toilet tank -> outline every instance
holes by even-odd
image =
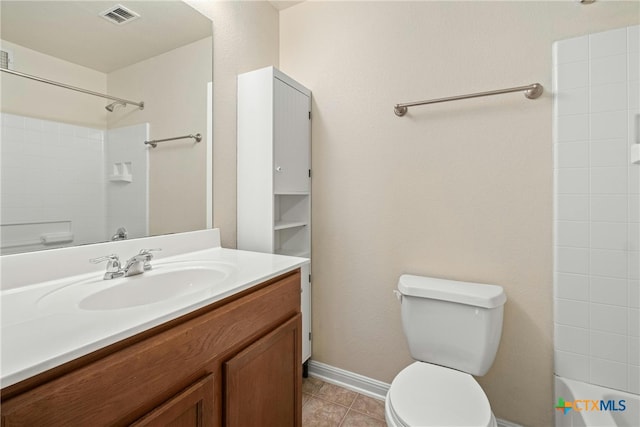
[[[479,376],[484,375],[492,365],[500,342],[503,318],[503,307],[507,298],[501,286],[464,282],[410,275],[402,275],[399,280],[398,289],[400,294],[403,331],[407,338],[411,354],[414,359],[451,368]]]

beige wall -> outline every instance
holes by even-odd
[[[551,425],[553,412],[552,379],[552,126],[551,65],[553,41],[592,32],[639,23],[639,2],[597,2],[587,7],[575,2],[322,2],[308,1],[280,13],[280,68],[313,90],[313,359],[389,383],[411,360],[401,327],[399,305],[392,293],[400,274],[409,273],[503,285],[508,296],[501,347],[491,372],[479,381],[488,395],[497,416],[524,425]],[[541,99],[531,101],[518,94],[413,108],[402,119],[393,115],[393,104],[528,84],[539,81],[547,90]]]
[[[104,107],[108,102],[101,98],[92,96],[1,72],[0,77],[1,92],[1,112],[22,115],[46,120],[59,121],[76,125],[104,129],[106,122],[106,112]],[[2,40],[2,49],[13,51],[15,64],[14,70],[66,84],[106,94],[106,74]]]
[[[278,66],[278,13],[267,1],[206,1],[186,0],[194,7],[213,20],[214,80],[214,127],[213,140],[214,150],[213,161],[214,183],[214,226],[221,228],[221,239],[224,247],[236,247],[236,80],[238,74],[271,65]]]
[[[107,78],[109,94],[131,100],[145,102],[145,108],[141,111],[135,106],[118,108],[108,115],[108,128],[114,128],[146,122],[150,123],[150,139],[161,139],[184,135],[200,133],[203,138],[202,143],[195,143],[193,139],[168,142],[149,151],[149,230],[151,235],[202,229],[206,227],[206,192],[207,84],[212,78],[212,39],[209,37],[110,73]]]

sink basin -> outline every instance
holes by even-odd
[[[223,286],[233,269],[224,265],[194,265],[175,263],[179,265],[163,265],[139,275],[108,280],[103,280],[101,276],[75,282],[57,289],[41,297],[38,301],[38,306],[44,308],[53,308],[67,306],[71,304],[83,310],[96,311],[125,309],[159,303],[170,299],[204,297]]]

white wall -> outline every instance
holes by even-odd
[[[0,100],[0,107],[3,112],[76,125],[101,129],[106,127],[106,110],[107,100],[5,73],[0,73],[0,82],[2,93]],[[13,51],[15,70],[28,74],[101,93],[107,93],[107,81],[106,74],[2,40],[0,41],[3,50]]]
[[[236,247],[236,113],[237,75],[249,71],[269,66],[278,66],[278,36],[278,11],[265,1],[205,1],[187,0],[187,2],[213,20],[213,65],[214,69],[213,98],[214,125],[213,144],[214,148],[213,159],[214,227],[220,227],[223,247]]]
[[[561,376],[634,393],[640,393],[640,286],[638,280],[640,276],[640,165],[630,164],[630,146],[640,143],[639,71],[640,57],[640,27],[634,26],[563,40],[554,45],[555,63],[555,231],[555,373]]]
[[[163,143],[149,150],[149,230],[152,235],[204,229],[206,225],[206,179],[207,97],[207,84],[212,79],[212,38],[205,38],[149,59],[115,71],[108,74],[108,88],[111,95],[145,102],[144,111],[132,106],[117,109],[108,116],[108,128],[112,129],[134,124],[149,123],[150,139],[162,139],[185,135],[200,133],[203,139],[200,144],[191,139],[187,139]],[[143,141],[136,141],[131,144],[139,144],[144,148]]]
[[[479,379],[498,417],[527,425],[552,424],[553,326],[553,248],[552,62],[553,41],[639,22],[640,2],[599,2],[586,6],[576,1],[492,2],[402,2],[307,1],[280,12],[280,69],[313,90],[313,299],[313,359],[387,382],[411,361],[401,327],[399,306],[392,293],[402,272],[503,285],[507,294],[502,342],[494,365],[487,375]],[[514,94],[412,108],[404,118],[394,116],[393,104],[540,82],[546,90],[541,98],[531,101]]]

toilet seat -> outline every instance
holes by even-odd
[[[495,418],[492,413],[489,402],[483,390],[470,374],[423,362],[416,362],[404,369],[394,378],[386,398],[386,413],[387,421],[390,426],[409,427],[419,426],[423,427],[432,426],[464,426],[491,427],[496,425]]]

